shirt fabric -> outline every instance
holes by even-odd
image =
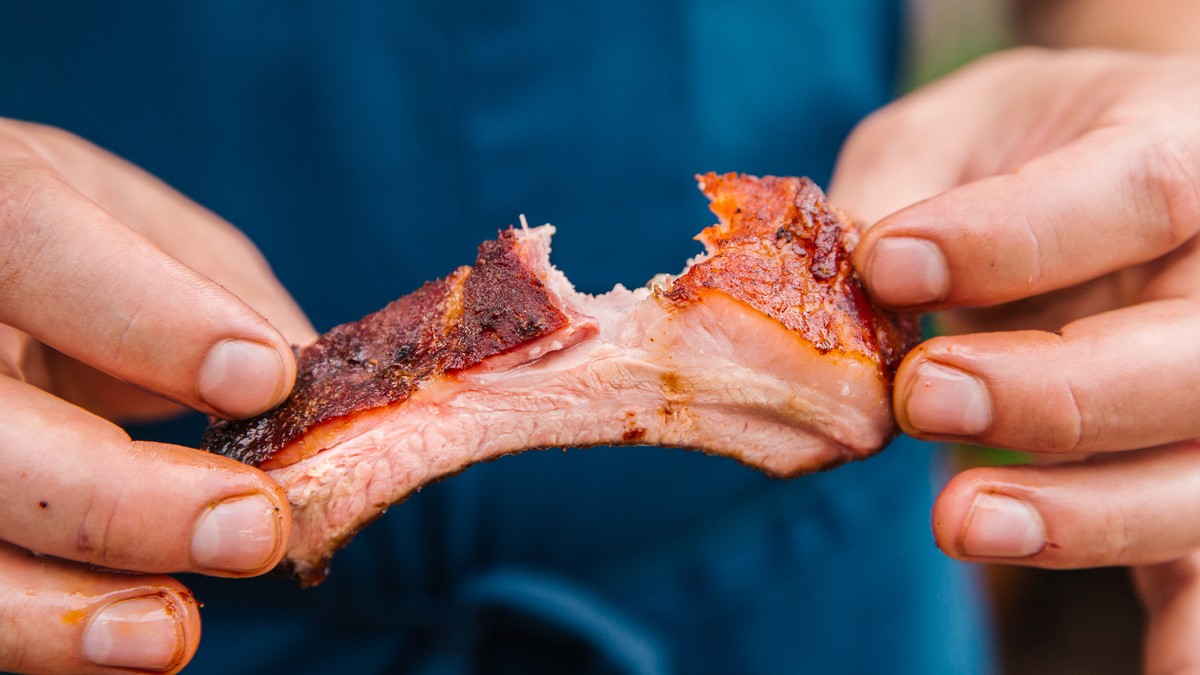
[[[9,3],[0,10],[0,114],[62,126],[138,163],[248,232],[320,330],[359,317],[473,259],[475,246],[525,214],[531,224],[555,223],[553,262],[584,292],[640,285],[659,272],[676,272],[702,248],[691,237],[714,220],[692,176],[710,170],[829,178],[838,147],[857,120],[895,95],[901,19],[900,0],[610,0],[601,4],[535,0],[169,2],[118,0],[104,3]],[[902,438],[876,458],[784,482],[721,458],[667,449],[623,448],[532,452],[482,465],[423,490],[370,526],[334,558],[329,581],[309,591],[272,577],[248,581],[185,577],[203,603],[203,640],[189,673],[988,673],[991,651],[972,570],[941,555],[932,544],[928,519],[933,496],[947,476],[932,447]],[[202,419],[134,432],[195,445]]]

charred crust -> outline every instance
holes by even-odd
[[[474,266],[429,283],[359,321],[338,326],[304,349],[297,350],[298,372],[293,394],[277,409],[247,420],[215,422],[204,434],[200,447],[256,466],[318,426],[349,415],[406,400],[421,383],[464,369],[566,326],[568,319],[524,256],[515,230],[510,228],[480,247]],[[885,311],[871,304],[851,264],[846,234],[856,227],[830,207],[820,189],[809,179],[708,174],[697,178],[720,222],[699,235],[711,254],[679,278],[661,295],[680,306],[697,301],[705,289],[720,290],[779,321],[823,352],[838,350],[860,354],[876,362],[889,381],[904,355],[920,340],[920,326],[917,317]]]
[[[216,422],[207,429],[201,441],[201,448],[256,466],[318,426],[348,415],[406,400],[420,383],[470,367],[565,326],[569,320],[528,263],[512,227],[481,246],[473,268],[461,268],[447,277],[427,284],[361,320],[336,327],[299,352],[295,387],[288,399],[276,409],[250,419]]]
[[[822,352],[838,350],[859,354],[876,362],[889,381],[903,356],[920,339],[919,323],[914,316],[888,312],[873,306],[853,268],[847,235],[857,228],[828,204],[822,191],[808,178],[708,174],[696,177],[719,222],[699,235],[708,248],[710,256],[693,266],[662,295],[680,306],[697,300],[705,289],[719,290],[777,320]]]
[[[624,431],[622,434],[622,441],[626,443],[635,444],[646,436],[647,429],[640,427],[634,427]]]

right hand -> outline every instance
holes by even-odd
[[[271,570],[283,554],[290,525],[289,507],[279,487],[260,471],[225,458],[182,447],[134,441],[113,421],[155,419],[185,406],[221,417],[244,417],[268,409],[286,398],[296,374],[290,343],[305,344],[316,336],[310,324],[271,272],[256,248],[237,230],[141,170],[62,130],[0,119],[0,431],[0,670],[30,673],[96,673],[141,670],[176,673],[194,654],[200,634],[197,604],[187,589],[164,573],[192,572],[240,578]]]
[[[874,299],[894,309],[913,311],[953,310],[939,316],[946,331],[911,351],[896,372],[894,410],[901,429],[912,436],[1021,450],[1040,460],[1025,466],[979,466],[958,474],[943,490],[933,508],[933,532],[939,548],[959,560],[1059,568],[1132,566],[1147,609],[1145,670],[1152,673],[1200,672],[1200,499],[1200,341],[1200,123],[1200,57],[1097,50],[1051,51],[1023,49],[994,55],[877,112],[854,133],[843,150],[833,199],[852,212],[878,221],[864,233],[855,252],[856,265]]]

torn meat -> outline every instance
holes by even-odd
[[[889,390],[896,365],[919,336],[916,317],[886,312],[869,303],[849,260],[858,233],[851,222],[830,208],[820,190],[809,179],[707,174],[698,180],[720,222],[697,236],[707,249],[677,277],[663,275],[636,291],[618,287],[598,297],[577,292],[549,260],[551,226],[510,228],[482,246],[475,264],[428,284],[360,321],[336,327],[299,353],[297,385],[279,408],[249,420],[215,422],[205,434],[201,447],[266,469],[286,490],[293,512],[293,532],[283,566],[307,585],[323,579],[330,556],[364,525],[420,487],[477,463],[527,449],[622,444],[680,447],[730,457],[776,476],[792,476],[867,456],[879,450],[895,433]]]

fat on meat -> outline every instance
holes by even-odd
[[[552,226],[509,228],[481,246],[476,263],[430,283],[359,321],[339,326],[298,352],[298,379],[292,394],[279,408],[249,420],[217,421],[205,432],[201,447],[261,467],[284,487],[292,508],[292,533],[282,569],[307,586],[324,579],[331,556],[365,525],[421,487],[479,463],[524,450],[625,444],[679,447],[729,457],[779,477],[790,477],[866,457],[880,450],[897,432],[891,410],[891,381],[899,361],[920,337],[917,317],[885,311],[870,302],[849,261],[858,233],[854,222],[828,205],[820,189],[807,178],[709,174],[697,178],[719,221],[696,236],[707,249],[677,275],[661,275],[640,289],[617,287],[601,296],[579,293],[549,259]]]

